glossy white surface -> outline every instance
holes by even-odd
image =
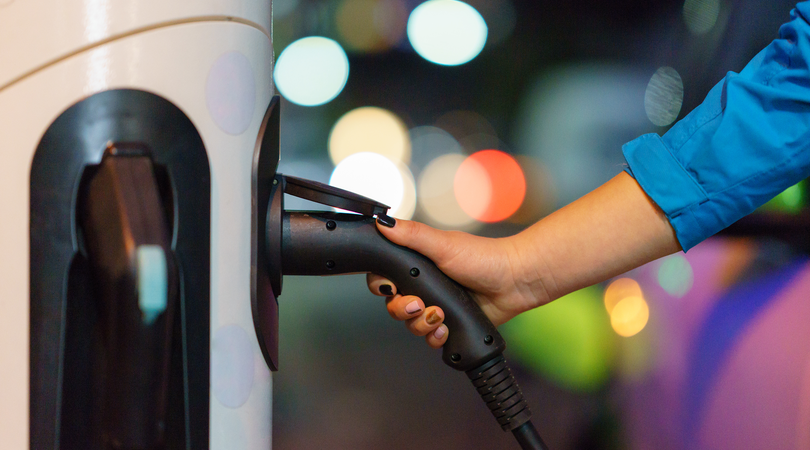
[[[0,9],[0,90],[15,80],[31,71],[59,60],[79,50],[149,28],[172,26],[178,22],[238,20],[248,22],[270,36],[271,10],[272,1],[227,0],[78,0],[69,2],[44,0],[15,0]]]
[[[166,98],[183,110],[200,132],[207,150],[212,173],[211,308],[211,337],[222,328],[236,325],[245,331],[253,357],[253,381],[249,394],[240,407],[228,407],[211,395],[211,449],[269,449],[271,444],[272,379],[260,352],[253,328],[249,293],[251,172],[253,148],[262,117],[272,95],[272,47],[267,35],[255,27],[232,21],[182,24],[148,31],[112,42],[63,60],[0,91],[0,132],[3,163],[0,167],[0,250],[0,364],[3,381],[0,385],[0,433],[3,449],[28,449],[28,300],[29,296],[28,213],[30,164],[39,139],[53,120],[72,104],[100,90],[126,87],[146,90]],[[238,50],[246,58],[255,77],[255,101],[245,131],[239,134],[227,134],[214,121],[206,103],[206,76],[220,56]],[[15,0],[14,4],[0,10],[1,15],[18,3],[43,3],[36,0]],[[167,8],[177,7],[176,2],[167,2]],[[0,42],[7,42],[4,35],[0,35]]]
[[[222,405],[231,408],[239,408],[247,401],[253,388],[255,368],[251,334],[253,330],[248,332],[236,324],[224,326],[218,329],[212,337],[211,350],[211,389],[214,396]]]
[[[244,55],[236,50],[220,55],[209,70],[206,83],[206,104],[213,120],[222,130],[229,134],[238,135],[244,132],[251,123],[255,106],[256,80],[250,63]]]

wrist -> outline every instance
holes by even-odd
[[[518,234],[507,238],[511,249],[510,264],[517,293],[524,299],[522,303],[522,312],[541,306],[557,298],[558,287],[549,265],[537,243],[536,238],[528,229]]]

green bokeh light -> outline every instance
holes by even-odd
[[[675,254],[664,259],[659,268],[657,275],[658,281],[661,287],[669,294],[679,298],[684,296],[692,287],[694,279],[694,275],[691,265],[683,255],[679,254]]]
[[[778,212],[794,214],[798,213],[802,210],[806,203],[804,194],[806,181],[804,180],[790,187],[762,206],[759,210],[766,212]]]
[[[602,290],[597,287],[589,287],[568,295],[549,304],[519,315],[503,326],[501,330],[508,343],[508,356],[522,365],[567,388],[579,391],[594,391],[604,385],[610,375],[614,360],[615,348],[615,337],[611,329],[609,317],[602,304]]]

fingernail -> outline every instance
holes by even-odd
[[[391,285],[384,284],[379,286],[379,291],[383,294],[387,296],[389,296],[393,295],[393,291]]]
[[[405,306],[405,312],[408,314],[414,314],[421,311],[422,309],[419,305],[419,303],[415,300]]]
[[[439,339],[441,339],[445,335],[447,330],[445,326],[441,326],[435,330],[433,334],[434,338]]]
[[[427,315],[426,320],[427,324],[432,325],[436,324],[442,320],[442,317],[434,310],[433,310]]]
[[[393,228],[396,224],[396,220],[392,217],[388,216],[384,214],[378,214],[377,217],[377,222],[384,226],[391,228]]]

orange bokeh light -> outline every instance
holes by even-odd
[[[621,278],[612,282],[605,291],[604,296],[604,302],[608,313],[611,314],[614,308],[619,302],[628,297],[638,297],[643,298],[643,294],[640,285],[634,280],[630,278]]]
[[[526,191],[526,182],[524,174],[520,166],[513,157],[499,150],[482,150],[468,157],[459,167],[454,179],[454,192],[457,200],[463,211],[478,221],[491,223],[501,221],[515,213],[521,205],[525,197]]]

